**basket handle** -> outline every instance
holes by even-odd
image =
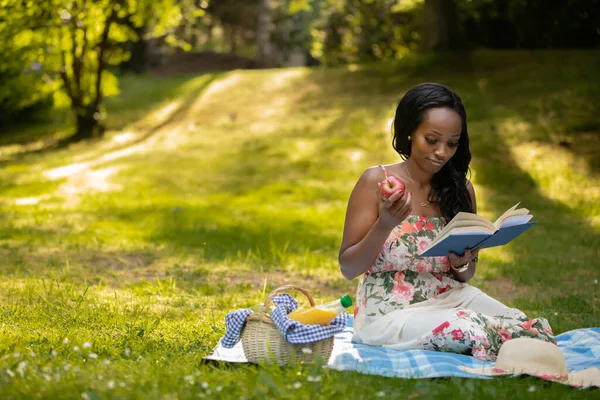
[[[262,313],[268,314],[268,307],[272,300],[278,293],[290,290],[295,290],[300,292],[306,296],[311,306],[311,307],[315,307],[315,303],[311,295],[304,289],[298,286],[292,285],[285,285],[280,287],[273,290],[267,297],[263,305],[262,309]]]

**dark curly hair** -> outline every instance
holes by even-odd
[[[461,211],[474,212],[472,202],[466,186],[466,176],[469,171],[469,165],[471,158],[468,135],[466,111],[459,96],[442,84],[436,83],[424,83],[409,90],[399,102],[393,123],[393,147],[404,160],[410,158],[411,152],[411,144],[408,137],[414,133],[422,122],[428,110],[434,108],[448,108],[458,113],[462,121],[461,133],[456,153],[432,178],[428,201],[437,206],[448,221]]]

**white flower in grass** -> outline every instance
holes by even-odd
[[[79,350],[80,350],[78,346],[74,346],[73,349],[75,352],[79,352]]]
[[[142,360],[143,358],[141,355],[140,356],[139,355],[137,359],[136,359],[138,362]]]
[[[321,376],[317,376],[313,377],[314,376],[308,376],[307,379],[307,381],[312,382],[317,382],[321,381]]]
[[[598,284],[598,280],[596,279],[592,282],[596,285]]]
[[[34,358],[36,357],[36,353],[33,351],[31,351],[30,354],[31,357]]]
[[[56,351],[54,349],[50,351],[52,352],[50,353],[53,358],[57,356],[58,355]]]
[[[302,348],[302,352],[305,354],[312,354],[312,350],[310,348],[304,347],[306,348]]]
[[[105,365],[110,365],[111,363],[112,362],[108,359],[105,359],[104,362]]]
[[[215,389],[216,392],[219,392],[223,389],[222,388],[221,386],[217,386]]]
[[[536,386],[532,385],[528,388],[528,392],[534,392],[536,390]]]
[[[294,389],[298,389],[303,385],[299,382],[294,383],[292,386]]]
[[[387,394],[383,391],[379,391],[375,393],[375,396],[379,397],[383,397]]]
[[[83,348],[91,348],[92,346],[93,345],[89,342],[85,342],[83,345]]]
[[[210,385],[206,382],[202,382],[201,385],[201,386],[203,389],[207,389],[209,386]]]
[[[14,372],[9,369],[7,369],[6,372],[10,377],[14,378],[15,376]]]
[[[128,348],[127,347],[124,351],[125,355],[128,356],[131,354],[131,350]]]
[[[68,338],[64,338],[63,343],[64,344],[68,344],[69,343],[69,339]]]
[[[194,379],[192,375],[188,375],[184,377],[184,379],[188,384],[193,385],[194,383]]]
[[[18,373],[22,376],[24,375],[24,372],[26,368],[26,363],[25,361],[21,361],[18,365],[17,369]]]
[[[20,353],[16,352],[13,354],[14,359],[15,358],[19,358],[20,357]]]
[[[114,389],[115,385],[115,384],[114,380],[111,380],[107,382],[107,387],[110,389]]]
[[[89,356],[89,358],[96,359],[98,358],[98,355],[95,353],[90,353]]]

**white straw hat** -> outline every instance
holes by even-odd
[[[495,365],[487,365],[477,368],[471,368],[459,366],[463,371],[479,375],[494,376],[525,374],[577,387],[600,386],[600,368],[589,368],[585,370],[569,373],[566,366],[564,355],[558,346],[548,342],[532,338],[516,338],[507,341],[501,347]]]

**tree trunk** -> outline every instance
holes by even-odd
[[[425,0],[424,6],[423,47],[427,50],[458,50],[466,48],[466,41],[458,19],[458,14],[454,0]]]
[[[105,126],[99,117],[100,113],[98,109],[88,105],[75,110],[76,118],[76,128],[77,130],[75,134],[69,138],[69,142],[77,142],[93,138],[101,138],[104,136]]]
[[[142,27],[132,27],[136,34],[138,39],[132,43],[130,60],[127,64],[130,69],[135,73],[140,74],[146,72],[149,66],[148,49],[147,41],[144,38],[146,29],[143,25]]]
[[[270,0],[260,0],[256,34],[256,38],[257,58],[266,64],[272,64],[272,50],[271,37],[270,39],[272,20]]]

